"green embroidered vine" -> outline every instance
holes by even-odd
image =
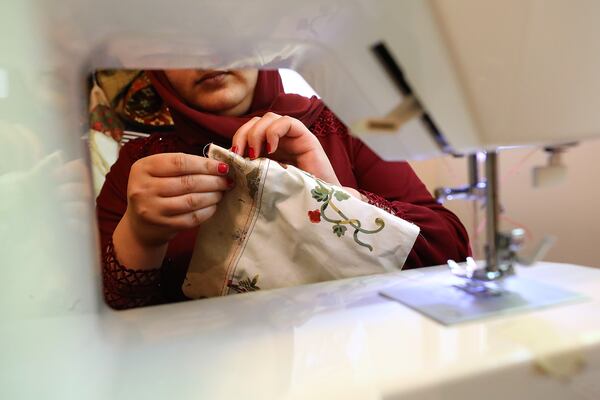
[[[364,229],[360,220],[353,218],[348,218],[338,207],[335,203],[334,199],[340,202],[349,199],[350,195],[340,190],[337,190],[311,175],[307,174],[313,178],[318,185],[310,191],[312,196],[318,203],[323,203],[319,209],[308,212],[309,219],[314,223],[320,222],[321,218],[326,221],[333,224],[332,229],[333,233],[338,237],[344,236],[348,229],[348,226],[354,229],[353,237],[355,242],[361,246],[365,247],[372,251],[373,247],[358,238],[359,233],[366,234],[374,234],[380,232],[385,226],[385,222],[380,218],[375,218],[375,223],[379,228],[371,230]],[[331,218],[325,213],[328,208],[332,209],[340,217],[339,219]]]

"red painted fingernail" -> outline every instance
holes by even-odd
[[[236,154],[238,154],[238,148],[237,146],[233,146],[231,149],[232,152]]]
[[[234,186],[234,180],[232,178],[228,177],[227,176],[226,181],[229,188],[230,188]]]
[[[225,163],[219,163],[218,168],[218,172],[221,174],[227,174],[229,170],[229,165]]]
[[[256,157],[255,150],[251,147],[249,147],[248,152],[250,158],[253,159]]]
[[[269,153],[270,155],[271,151],[271,147],[269,143],[267,141],[266,145],[266,149],[267,153]]]

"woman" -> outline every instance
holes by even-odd
[[[383,161],[359,140],[350,136],[347,129],[320,100],[284,93],[278,71],[236,70],[168,70],[148,72],[153,84],[168,105],[175,122],[175,132],[160,133],[130,142],[123,147],[118,160],[109,173],[97,201],[97,209],[102,241],[104,293],[108,304],[115,308],[126,308],[184,300],[181,287],[191,256],[197,230],[214,212],[223,194],[235,184],[226,178],[228,165],[200,156],[205,146],[211,142],[251,158],[263,156],[290,163],[330,183],[343,186],[353,195],[419,226],[421,232],[403,268],[414,268],[445,263],[449,259],[464,260],[470,253],[466,231],[456,216],[435,201],[407,163]]]

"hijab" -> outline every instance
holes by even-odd
[[[251,105],[248,112],[241,116],[223,116],[201,111],[188,105],[171,85],[164,71],[148,71],[147,73],[153,85],[168,106],[174,120],[176,133],[188,143],[192,145],[208,141],[214,141],[218,143],[228,143],[239,128],[255,116],[261,116],[268,112],[290,116],[299,120],[309,127],[316,121],[325,106],[316,96],[309,98],[294,94],[285,94],[280,74],[277,70],[259,70],[258,77]]]

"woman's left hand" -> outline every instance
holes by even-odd
[[[291,164],[329,183],[341,186],[339,181],[329,160],[319,141],[300,120],[287,116],[282,116],[268,111],[263,117],[255,117],[239,128],[232,139],[232,151],[240,155],[247,154],[252,160],[263,155],[274,160]]]

